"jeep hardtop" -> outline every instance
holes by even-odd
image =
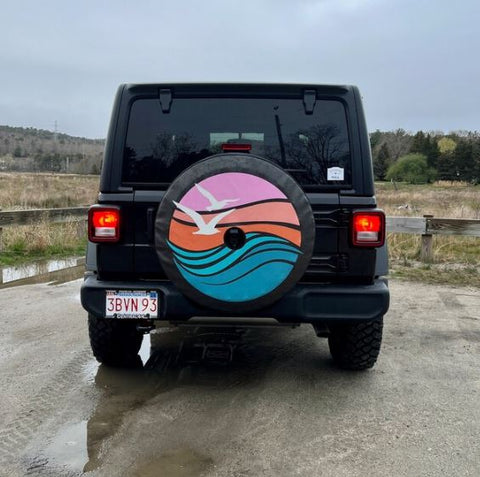
[[[126,84],[119,87],[114,103],[101,174],[98,202],[90,208],[88,225],[89,237],[85,277],[81,291],[82,304],[88,313],[90,340],[94,356],[107,365],[125,365],[137,356],[144,334],[162,322],[184,325],[254,326],[258,324],[296,325],[311,324],[319,337],[327,337],[333,359],[341,368],[364,369],[374,366],[381,347],[383,317],[389,306],[384,214],[376,205],[369,140],[359,90],[353,86],[302,84]]]

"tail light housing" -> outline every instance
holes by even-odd
[[[385,239],[385,213],[381,210],[363,211],[354,211],[352,215],[352,242],[354,246],[363,247],[379,247],[383,246]]]
[[[94,205],[89,209],[88,218],[88,237],[91,242],[118,242],[120,238],[120,208],[113,206],[108,206]]]

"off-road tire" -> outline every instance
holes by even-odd
[[[112,366],[128,366],[135,362],[142,342],[143,336],[142,332],[137,331],[135,322],[129,321],[119,321],[112,319],[97,318],[89,313],[88,321],[90,342],[93,353],[96,359],[101,363]]]
[[[328,341],[331,354],[335,364],[344,369],[355,370],[363,370],[371,368],[376,363],[381,347],[383,324],[383,318],[380,319],[356,324],[342,325],[337,325],[331,326]]]

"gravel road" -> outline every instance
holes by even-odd
[[[311,327],[262,329],[239,333],[226,330],[184,330],[161,328],[143,342],[138,368],[125,371],[98,366],[89,350],[85,314],[79,303],[79,280],[57,285],[40,284],[0,289],[1,319],[0,349],[1,383],[0,432],[0,476],[115,476],[136,477],[231,476],[480,476],[480,290],[391,281],[392,305],[385,322],[384,343],[378,364],[370,371],[358,373],[339,371],[330,361],[326,340],[316,338]],[[205,343],[211,344],[205,354]]]

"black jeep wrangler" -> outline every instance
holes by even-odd
[[[384,213],[376,208],[370,148],[360,95],[356,87],[288,84],[132,84],[120,86],[115,100],[102,169],[98,203],[89,209],[87,269],[81,292],[82,305],[89,313],[89,332],[93,353],[100,362],[113,365],[128,363],[139,351],[143,335],[161,321],[187,325],[252,326],[265,323],[281,325],[312,324],[318,336],[327,337],[332,357],[339,366],[350,369],[365,369],[374,366],[380,350],[383,319],[389,305]]]

